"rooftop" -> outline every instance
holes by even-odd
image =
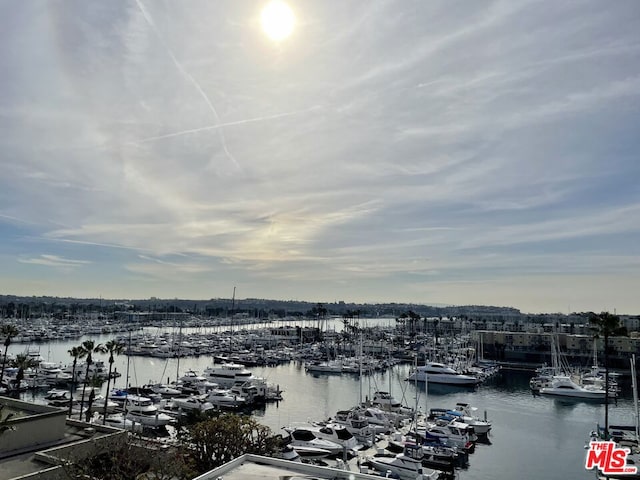
[[[246,454],[202,475],[193,480],[299,480],[380,480],[380,476],[367,474],[356,471],[343,470],[335,468],[318,466],[250,454]]]
[[[0,469],[2,480],[33,478],[44,479],[58,477],[55,473],[64,459],[72,455],[77,458],[88,453],[96,448],[108,448],[108,445],[126,435],[125,431],[105,426],[92,424],[66,418],[66,409],[44,406],[0,396],[0,404],[5,405],[4,412],[18,413],[7,422],[13,429],[0,434]]]

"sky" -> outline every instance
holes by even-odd
[[[288,0],[294,24],[269,23],[286,38],[274,39],[266,33],[261,14],[268,1],[34,0],[0,0],[0,292],[4,294],[142,299],[150,297],[200,299],[232,297],[278,299],[509,306],[529,313],[599,311],[640,314],[640,3],[635,0],[589,1]]]

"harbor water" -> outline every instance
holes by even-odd
[[[486,443],[479,443],[469,458],[468,468],[458,471],[458,478],[479,480],[534,479],[594,479],[596,474],[583,468],[589,434],[604,417],[604,404],[556,399],[533,395],[529,388],[530,372],[502,371],[485,383],[474,389],[428,385],[426,395],[424,383],[416,384],[405,380],[411,367],[407,365],[398,365],[384,372],[361,377],[350,374],[334,375],[306,373],[302,363],[293,361],[274,367],[250,367],[252,373],[280,386],[284,393],[282,401],[268,404],[252,412],[256,419],[279,434],[282,427],[297,422],[325,420],[339,410],[348,409],[378,390],[389,391],[406,405],[419,408],[452,407],[458,402],[466,402],[478,409],[476,413],[492,422],[493,427]],[[172,381],[189,369],[201,372],[213,363],[212,356],[174,358],[130,357],[119,355],[113,366],[123,375],[111,383],[116,387],[125,387],[127,366],[131,385]],[[619,399],[610,405],[610,424],[634,424],[634,416],[630,387],[626,384]],[[39,346],[41,356],[46,360],[66,365],[72,363],[68,351],[87,337],[78,340],[54,341]],[[42,393],[26,392],[21,396],[25,400],[41,401]],[[25,345],[13,344],[9,351],[15,354],[25,351]],[[95,336],[96,343],[108,341],[112,336]],[[94,358],[106,361],[106,356],[96,354]]]

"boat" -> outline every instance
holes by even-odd
[[[371,425],[369,421],[350,411],[338,411],[333,419],[329,419],[329,421],[342,426],[348,430],[359,442],[365,445],[372,445],[374,442],[377,434],[385,432],[385,427]]]
[[[212,381],[208,377],[206,371],[204,376],[199,374],[193,370],[188,370],[181,378],[180,376],[178,383],[175,385],[176,389],[181,390],[184,394],[186,389],[190,391],[194,390],[200,393],[205,393],[211,389],[220,387],[219,383]]]
[[[604,401],[607,395],[606,390],[598,385],[580,385],[574,381],[570,376],[564,375],[555,375],[547,386],[540,388],[539,394],[563,398],[569,398]],[[614,396],[614,393],[610,391],[609,396]]]
[[[133,395],[137,396],[144,397],[151,399],[153,403],[159,402],[162,398],[162,396],[154,391],[154,390],[147,386],[143,386],[141,387],[127,387],[126,391],[128,395]]]
[[[273,458],[279,458],[290,461],[295,462],[301,462],[302,458],[298,452],[290,445],[285,445]],[[328,453],[324,456],[328,456]]]
[[[246,399],[243,397],[232,392],[228,390],[218,389],[212,389],[207,393],[206,398],[211,404],[220,408],[238,408],[246,404]]]
[[[341,374],[343,371],[343,367],[342,362],[334,360],[330,361],[324,362],[312,362],[305,365],[305,370],[310,373],[332,373]]]
[[[115,413],[120,406],[117,402],[107,399],[103,395],[99,394],[94,397],[93,403],[90,409],[91,412],[103,413],[106,409],[107,413]]]
[[[418,478],[429,479],[437,479],[441,477],[444,472],[425,467],[422,462],[423,455],[421,446],[413,446],[407,445],[402,453],[394,455],[384,454],[378,454],[371,457],[367,458],[365,464],[384,474],[390,473],[398,478],[405,480],[414,480]]]
[[[157,428],[165,426],[173,421],[172,417],[159,411],[158,407],[152,403],[151,399],[134,395],[128,395],[124,405],[124,409],[126,413],[125,417],[133,422],[140,423],[144,426]]]
[[[157,383],[159,384],[147,384],[142,387],[147,388],[164,398],[170,398],[180,396],[181,392],[177,389],[168,386],[168,385]]]
[[[95,423],[100,425],[104,424],[112,427],[135,432],[142,432],[143,426],[141,423],[132,421],[132,420],[126,418],[121,412],[117,414],[111,414],[106,416],[106,418],[101,415],[99,415],[95,421]]]
[[[417,445],[421,446],[423,455],[422,460],[423,465],[440,470],[450,471],[457,465],[463,463],[459,460],[464,457],[456,447],[448,447],[438,443],[429,444],[421,443],[413,432],[408,432],[405,436],[398,432],[389,438],[386,448],[388,451],[394,454],[402,453],[407,446],[413,446]]]
[[[42,361],[38,367],[36,378],[40,381],[44,382],[49,385],[64,385],[72,381],[73,378],[71,374],[64,372],[61,366],[53,362],[46,362]]]
[[[58,401],[62,400],[69,401],[71,396],[69,390],[59,389],[52,389],[47,391],[44,399],[51,401]]]
[[[293,447],[299,453],[301,457],[305,458],[304,451],[306,449],[319,449],[329,453],[329,455],[335,455],[342,454],[344,450],[343,446],[335,442],[318,437],[312,429],[306,428],[294,428],[289,431],[288,429],[289,436],[285,441]]]
[[[167,410],[181,410],[189,412],[194,411],[205,412],[214,409],[214,405],[207,400],[207,394],[200,395],[194,395],[187,397],[173,397],[166,405]]]
[[[371,402],[373,405],[377,406],[383,410],[389,411],[406,415],[413,415],[414,411],[412,408],[402,405],[402,403],[395,399],[389,392],[381,391],[376,391]]]
[[[328,423],[324,424],[318,424],[304,425],[302,428],[310,429],[318,438],[324,439],[341,445],[343,449],[354,451],[362,449],[364,445],[357,440],[351,432],[343,425],[335,423]]]
[[[466,452],[472,452],[475,446],[474,441],[476,438],[474,433],[472,433],[472,428],[465,424],[461,424],[454,422],[450,422],[442,425],[437,425],[429,424],[424,427],[418,427],[415,432],[421,443],[434,441],[446,446],[454,446]]]
[[[430,362],[425,365],[417,367],[410,375],[407,380],[413,381],[452,385],[463,386],[474,386],[482,382],[480,379],[474,376],[463,374],[448,366],[442,363],[434,362]]]
[[[352,416],[353,415],[366,420],[377,430],[375,431],[382,433],[390,432],[400,425],[400,422],[394,416],[393,418],[388,415],[393,412],[386,412],[378,408],[370,407],[355,407],[352,411]],[[380,432],[380,428],[383,428],[382,432]]]
[[[252,374],[243,364],[227,362],[229,363],[223,363],[219,366],[207,367],[204,372],[204,377],[210,382],[218,384],[221,388],[230,388],[238,381],[246,382],[252,378]]]
[[[326,457],[331,456],[332,452],[326,449],[306,446],[300,445],[286,445],[289,447],[296,453],[301,460],[319,460]]]
[[[464,412],[457,410],[437,408],[430,409],[429,418],[435,420],[441,419],[449,422],[454,420],[468,425],[472,427],[474,432],[479,435],[487,435],[491,429],[491,423],[465,414]]]

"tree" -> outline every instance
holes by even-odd
[[[2,382],[4,375],[5,366],[7,361],[8,349],[11,343],[12,338],[18,335],[19,331],[14,325],[7,324],[0,327],[0,335],[5,337],[4,346],[5,348],[2,365],[0,372],[0,383]]]
[[[124,350],[124,344],[116,340],[110,340],[104,344],[105,352],[109,353],[109,367],[107,383],[107,393],[104,406],[103,413],[103,424],[107,423],[106,422],[107,410],[107,404],[108,398],[110,391],[110,386],[112,374],[112,368],[114,361],[114,355],[120,355]]]
[[[25,354],[17,354],[15,359],[13,362],[14,367],[17,367],[18,369],[15,380],[15,389],[19,391],[20,384],[24,378],[24,370],[37,366],[37,361],[30,357]]]
[[[161,447],[156,443],[144,439],[140,437],[131,437],[126,441],[115,445],[108,449],[103,449],[88,456],[86,451],[72,452],[63,464],[64,471],[67,477],[72,480],[84,480],[88,479],[99,480],[188,480],[197,476],[188,458],[180,447]]]
[[[89,380],[89,372],[92,362],[92,353],[105,353],[105,347],[101,344],[96,345],[94,340],[86,340],[80,345],[81,353],[80,358],[86,358],[86,368],[83,386],[80,409],[80,414],[79,418],[82,419],[82,411],[84,406],[86,385]]]
[[[604,429],[605,440],[609,439],[609,384],[609,364],[608,360],[609,348],[609,337],[614,336],[627,335],[627,328],[621,325],[619,317],[608,312],[603,312],[599,314],[591,313],[589,316],[590,329],[595,339],[602,338],[604,341],[604,356],[605,378],[605,431]]]
[[[89,422],[92,414],[92,409],[96,394],[95,395],[96,390],[101,388],[104,382],[103,378],[99,377],[94,374],[89,380],[85,379],[85,386],[87,386],[91,389],[88,397],[87,404],[87,408],[85,412],[85,418],[87,422]],[[105,404],[106,406],[107,399],[105,399]]]
[[[205,472],[232,460],[246,453],[262,455],[270,455],[276,452],[280,447],[281,439],[273,435],[269,428],[258,423],[252,417],[233,414],[224,414],[195,424],[183,427],[179,436],[182,445],[192,456],[197,472]]]
[[[77,346],[72,348],[67,352],[73,357],[72,374],[72,379],[69,385],[70,393],[70,398],[73,398],[73,389],[76,382],[76,372],[77,362],[78,358],[81,358],[82,354],[82,346]],[[72,403],[70,400],[69,405],[68,417],[70,417],[72,412]]]

